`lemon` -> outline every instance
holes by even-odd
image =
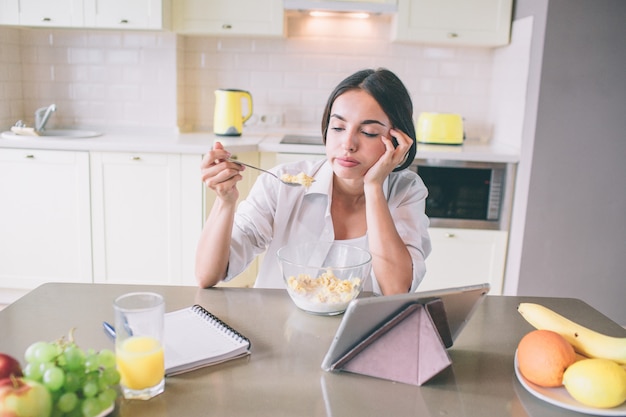
[[[584,359],[577,362],[568,367],[563,376],[563,384],[570,395],[575,399],[581,403],[592,407],[603,408],[611,408],[619,405],[626,401],[626,370],[615,362],[605,359],[593,358],[595,359]]]

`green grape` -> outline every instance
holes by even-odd
[[[65,374],[61,368],[54,366],[52,366],[43,373],[42,381],[48,390],[52,391],[56,391],[60,389],[63,385],[65,380]]]
[[[108,388],[104,390],[98,395],[98,401],[99,401],[102,408],[102,409],[106,409],[112,406],[114,403],[117,397],[117,392],[112,388]]]
[[[88,381],[84,383],[86,384],[84,385],[82,390],[85,397],[89,398],[93,397],[97,395],[99,391],[99,386],[96,380],[92,381]]]
[[[116,360],[114,352],[108,349],[104,349],[99,352],[97,356],[100,367],[107,369],[110,368],[115,368],[116,364]]]
[[[35,352],[38,352],[40,347],[41,346],[47,343],[48,342],[35,342],[28,347],[25,352],[25,357],[26,361],[30,363],[38,361],[36,357]]]
[[[25,377],[42,383],[50,393],[54,406],[50,417],[92,417],[98,415],[104,410],[113,407],[118,396],[117,386],[120,381],[120,375],[116,368],[116,362],[115,353],[109,349],[104,349],[99,352],[93,349],[82,350],[74,341],[72,331],[67,341],[63,337],[55,342],[36,342],[28,347],[25,354],[27,364],[23,369]]]
[[[120,375],[116,368],[107,368],[102,371],[101,378],[102,381],[105,385],[105,387],[108,387],[119,384],[120,380]]]
[[[49,369],[56,366],[55,365],[53,362],[42,362],[40,363],[39,364],[39,369],[42,375]]]
[[[77,406],[78,402],[78,396],[73,392],[67,392],[62,394],[57,401],[57,408],[64,413],[67,413],[73,410]]]
[[[45,342],[41,342],[36,347],[34,351],[34,356],[36,361],[43,362],[49,362],[53,361],[58,354],[57,349],[54,344]]]
[[[103,410],[100,403],[97,398],[86,398],[83,402],[81,407],[83,416],[88,417],[95,417]]]
[[[87,354],[86,358],[85,359],[85,368],[87,372],[91,372],[97,370],[99,366],[98,358],[97,354],[93,353],[95,354]]]
[[[74,409],[64,414],[64,417],[83,417],[83,413],[82,408],[83,401],[80,399],[78,399],[77,403]]]
[[[84,382],[84,378],[77,372],[73,371],[66,372],[65,378],[64,389],[67,392],[75,392],[83,386]]]
[[[74,345],[69,345],[64,351],[62,356],[66,362],[66,366],[68,370],[77,370],[82,368],[85,364],[85,353],[78,347]]]
[[[105,410],[115,405],[115,400],[117,397],[117,393],[113,388],[108,388],[99,394],[98,395],[98,401],[101,410]]]
[[[28,379],[35,381],[40,382],[43,375],[40,368],[40,364],[37,362],[30,362],[26,364],[26,365],[22,371],[23,371],[24,376]]]

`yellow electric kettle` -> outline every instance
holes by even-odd
[[[233,89],[219,89],[215,91],[216,103],[215,101],[214,124],[213,126],[215,135],[224,136],[241,136],[243,128],[243,123],[249,119],[252,115],[252,99],[251,95],[248,91]],[[245,116],[243,113],[243,102],[244,98],[247,103]]]

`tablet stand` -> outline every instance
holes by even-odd
[[[428,304],[412,304],[391,319],[351,350],[334,364],[332,369],[345,371],[420,386],[450,365],[451,361],[441,336],[431,316],[431,311],[439,311],[443,312],[441,300],[437,299],[431,302],[435,308],[429,308]],[[448,330],[446,319],[443,333]],[[436,317],[436,321],[441,324],[441,317]],[[444,334],[444,340],[448,337]]]

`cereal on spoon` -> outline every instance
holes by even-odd
[[[307,175],[303,172],[298,173],[300,174],[294,175],[288,174],[286,173],[281,175],[281,180],[285,182],[293,183],[297,183],[302,185],[308,187],[315,181],[313,177]]]

